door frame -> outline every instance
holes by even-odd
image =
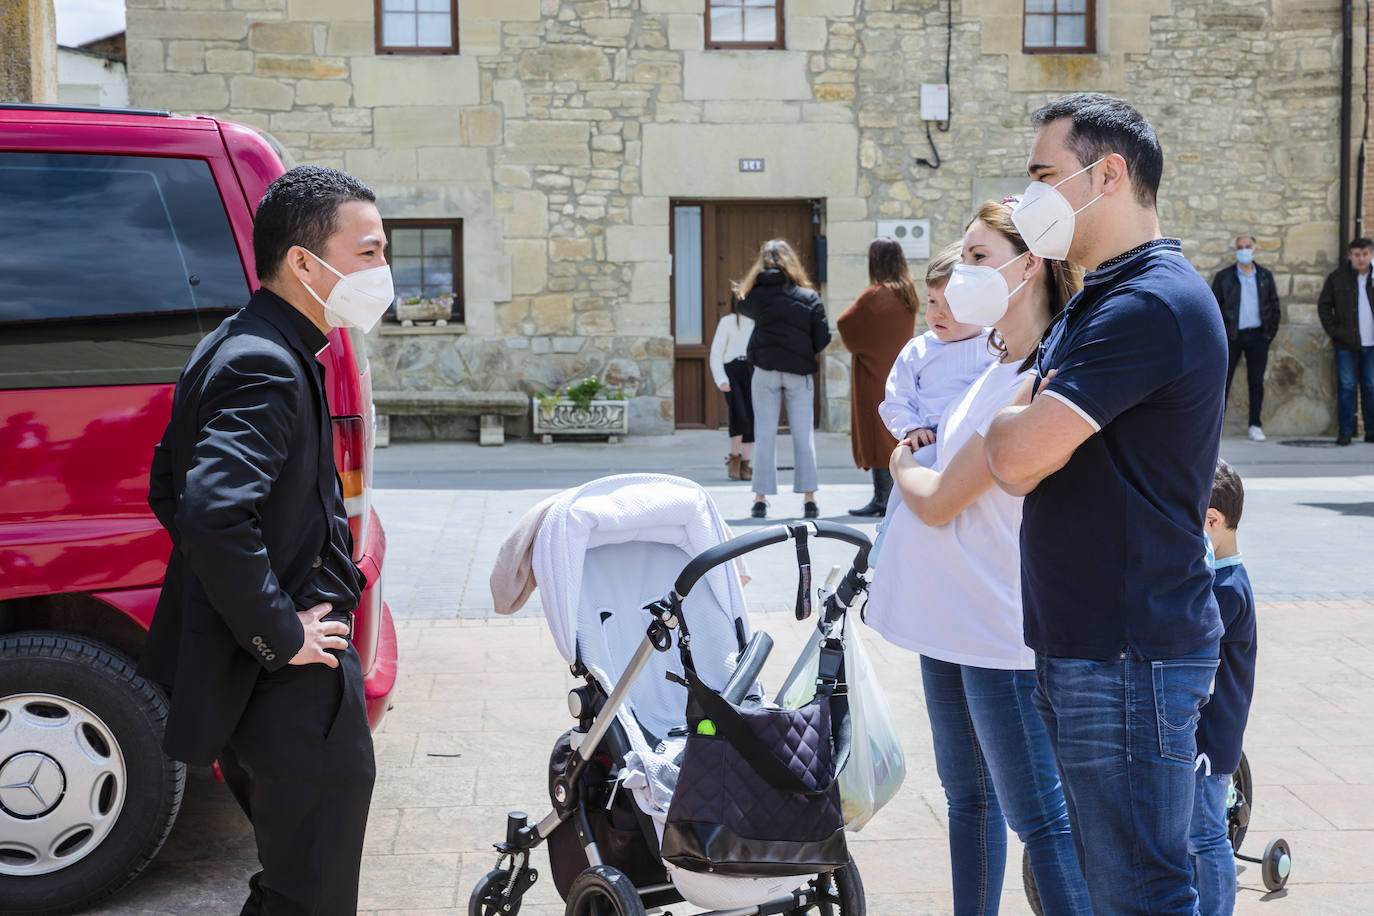
[[[824,198],[802,197],[755,197],[741,198],[719,197],[670,197],[668,204],[669,256],[670,271],[676,271],[676,222],[673,211],[680,206],[693,206],[701,208],[703,310],[707,305],[706,296],[713,295],[719,281],[718,271],[719,257],[709,257],[705,240],[716,238],[717,207],[725,206],[810,206],[813,212],[814,238],[825,236],[826,202]],[[684,423],[674,414],[674,429],[719,429],[726,416],[723,398],[716,398],[706,404],[706,423]],[[670,335],[673,342],[673,362],[675,367],[678,359],[676,285],[671,272],[669,277]],[[817,278],[822,275],[820,260],[825,256],[825,245],[816,245],[813,263],[806,265],[818,287],[822,285]],[[703,342],[698,345],[686,345],[687,348],[701,347],[703,357],[709,357],[711,342],[703,317]],[[815,386],[817,405],[821,403],[820,378],[825,373],[819,372]],[[714,426],[709,422],[713,415],[717,421]],[[709,253],[716,253],[713,243]],[[816,417],[819,424],[819,411]]]

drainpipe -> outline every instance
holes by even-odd
[[[1342,0],[1342,80],[1340,122],[1340,241],[1338,260],[1344,262],[1350,238],[1350,164],[1353,64],[1353,0]]]

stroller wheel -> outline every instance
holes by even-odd
[[[866,916],[866,904],[863,882],[851,855],[846,865],[832,872],[822,874],[811,882],[821,898],[820,902],[789,911],[788,916],[801,916],[818,911],[823,916]]]
[[[1028,850],[1023,847],[1022,868],[1023,884],[1028,903],[1034,916],[1044,916],[1044,909],[1038,893],[1038,889],[1030,862]]]
[[[487,872],[474,888],[469,898],[468,911],[469,916],[517,916],[521,904],[518,899],[509,904],[510,909],[502,909],[502,893],[510,878],[510,872],[502,869],[497,869]]]
[[[594,865],[580,873],[574,881],[567,896],[566,916],[645,916],[646,910],[637,891],[628,876],[616,869],[605,865]]]
[[[1262,860],[1262,879],[1266,889],[1272,892],[1282,889],[1285,885],[1291,871],[1291,855],[1289,847],[1285,840],[1280,837],[1271,841],[1266,847]]]

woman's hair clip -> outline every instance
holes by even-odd
[[[1009,195],[1011,196],[1004,197],[1001,202],[1004,205],[1019,205],[1021,198],[1019,195]]]

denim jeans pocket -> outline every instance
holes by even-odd
[[[1201,708],[1208,700],[1210,687],[1219,662],[1215,659],[1176,659],[1151,662],[1156,720],[1160,755],[1165,759],[1190,764],[1194,763],[1196,756],[1195,731]]]

